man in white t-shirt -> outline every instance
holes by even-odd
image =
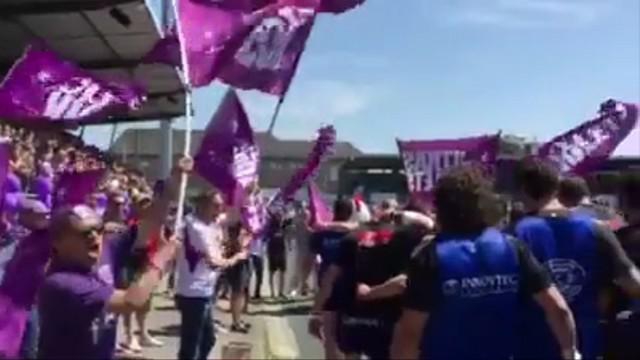
[[[212,300],[217,278],[222,270],[231,266],[247,258],[247,252],[242,252],[229,259],[224,259],[222,247],[225,231],[221,219],[224,215],[224,200],[218,192],[209,191],[198,196],[195,201],[196,205],[195,213],[186,220],[183,232],[183,246],[179,254],[177,262],[177,270],[178,274],[176,296],[176,303],[181,316],[180,343],[178,356],[180,360],[201,359],[206,359],[215,343],[214,325],[211,314]]]

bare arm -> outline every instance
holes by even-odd
[[[325,222],[319,223],[314,226],[313,231],[320,231],[324,230],[337,231],[343,231],[347,232],[356,230],[358,227],[358,223],[354,222],[344,221],[333,221],[331,222]]]
[[[640,299],[640,272],[637,267],[632,267],[628,272],[626,276],[619,277],[614,281],[628,296],[636,299]]]
[[[435,222],[428,216],[417,212],[409,211],[403,211],[399,213],[404,224],[411,224],[420,225],[430,230],[435,229]]]
[[[577,351],[575,322],[572,313],[563,297],[555,286],[552,286],[534,295],[534,299],[544,311],[547,321],[562,351],[563,359],[573,359]]]
[[[391,349],[391,359],[415,360],[419,359],[419,349],[424,329],[428,320],[428,315],[427,313],[409,309],[405,309],[395,327]]]
[[[330,265],[328,269],[325,272],[321,280],[320,285],[320,289],[318,293],[315,297],[314,302],[312,309],[312,314],[318,313],[322,311],[325,304],[331,295],[332,290],[336,280],[340,276],[341,272],[341,268],[335,265]]]
[[[357,291],[357,299],[361,301],[368,301],[393,297],[403,294],[406,288],[406,283],[407,277],[404,273],[388,280],[382,284],[371,287],[364,284],[358,284]]]
[[[125,313],[137,310],[143,308],[150,297],[153,291],[162,278],[162,272],[166,267],[167,263],[174,257],[178,243],[173,239],[166,241],[162,239],[161,247],[150,262],[150,266],[144,271],[138,280],[125,290],[115,290],[107,304],[107,311],[115,313]]]
[[[182,158],[175,169],[173,169],[170,177],[165,185],[165,188],[161,195],[154,198],[149,210],[140,221],[139,228],[134,248],[144,248],[151,237],[159,231],[168,217],[170,212],[170,204],[176,198],[178,194],[183,173],[187,173],[191,171],[193,167],[193,160],[189,158]]]

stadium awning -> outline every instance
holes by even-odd
[[[62,56],[104,77],[134,81],[146,88],[148,92],[148,100],[142,108],[125,116],[111,118],[109,122],[156,120],[184,115],[184,90],[176,70],[164,65],[139,65],[139,60],[155,43],[160,37],[159,27],[155,23],[150,9],[143,0],[0,0],[0,73],[4,76],[29,43],[35,40],[42,40]]]

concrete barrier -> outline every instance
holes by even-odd
[[[298,359],[300,354],[297,342],[293,332],[285,319],[281,317],[267,317],[264,324],[265,326],[264,330],[265,334],[263,338],[265,342],[265,355],[267,359],[280,360],[289,360]]]

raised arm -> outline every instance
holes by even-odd
[[[154,197],[150,206],[149,210],[144,213],[143,218],[141,218],[136,240],[134,247],[139,248],[145,247],[151,237],[158,233],[164,224],[170,213],[170,205],[177,197],[179,190],[182,174],[191,172],[193,168],[193,159],[186,157],[181,159],[176,167],[172,171],[171,175],[165,184],[163,191],[159,195]]]

